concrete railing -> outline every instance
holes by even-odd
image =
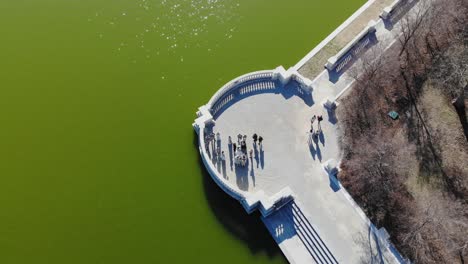
[[[209,110],[212,116],[216,116],[217,112],[234,99],[236,94],[244,95],[252,92],[256,92],[264,90],[272,90],[276,88],[276,82],[278,82],[284,86],[292,80],[298,83],[297,92],[301,95],[310,94],[312,91],[312,82],[295,71],[290,70],[286,71],[281,65],[274,70],[266,70],[249,73],[241,76],[227,83],[213,95],[206,106]]]
[[[336,72],[340,72],[344,68],[364,50],[371,42],[371,38],[375,36],[376,29],[375,28],[375,21],[371,20],[366,28],[363,30],[351,41],[342,49],[334,56],[328,59],[327,63],[325,64],[325,68],[331,71],[335,70]]]
[[[215,106],[219,99],[223,98],[227,94],[231,92],[234,89],[238,88],[243,85],[253,81],[258,81],[264,79],[271,79],[273,76],[273,70],[264,70],[262,71],[258,71],[246,74],[236,78],[227,83],[213,95],[207,105],[212,110],[213,106]]]
[[[200,154],[202,158],[204,164],[210,175],[217,184],[220,187],[228,194],[235,199],[240,201],[244,199],[248,194],[236,188],[231,187],[229,182],[224,179],[216,169],[214,165],[211,161],[206,151],[205,137],[204,132],[204,126],[200,126],[199,133],[198,132],[199,148]]]
[[[283,86],[290,82],[292,80],[298,83],[299,84],[298,89],[299,94],[303,95],[306,94],[311,94],[313,89],[312,82],[312,81],[307,78],[303,76],[296,70],[292,68],[285,70],[281,65],[274,70],[274,74],[273,78],[279,81]]]
[[[214,117],[217,113],[237,96],[242,96],[259,91],[276,89],[278,84],[285,85],[291,80],[299,83],[298,93],[302,95],[310,88],[310,80],[306,79],[294,72],[285,71],[281,66],[274,70],[267,70],[254,72],[243,75],[225,84],[215,93],[207,104],[199,108],[196,119],[193,126],[198,134],[199,150],[203,162],[209,174],[217,184],[221,188],[229,195],[240,202],[248,213],[250,213],[258,209],[265,218],[270,214],[286,203],[294,199],[294,196],[290,189],[286,187],[273,195],[267,195],[261,190],[253,193],[240,190],[229,181],[224,178],[218,171],[212,162],[206,149],[205,138],[205,126],[215,124]]]
[[[375,234],[378,240],[381,247],[386,249],[389,252],[396,262],[396,263],[405,264],[411,263],[409,260],[404,258],[393,245],[390,240],[390,236],[382,226],[379,230],[367,216],[362,209],[352,197],[346,189],[341,183],[338,177],[337,177],[340,171],[340,165],[333,160],[328,160],[323,167],[325,171],[339,190],[341,191],[343,195],[348,201],[361,218],[366,222],[373,234]]]
[[[234,186],[219,173],[213,163],[212,163],[206,150],[204,127],[205,127],[203,123],[199,123],[195,126],[198,133],[199,149],[200,154],[205,167],[212,178],[220,188],[233,198],[239,201],[248,213],[250,213],[258,209],[263,217],[267,216],[288,202],[294,200],[294,195],[288,187],[282,189],[274,195],[270,196],[266,195],[262,190],[254,193],[242,191]],[[202,117],[200,116],[195,123]]]
[[[224,91],[213,104],[210,108],[213,116],[217,115],[220,110],[238,96],[244,96],[248,94],[255,93],[262,91],[269,90],[274,90],[277,86],[275,82],[272,78],[263,77],[259,79],[254,79],[242,82],[229,88]]]
[[[274,195],[272,196],[265,195],[264,191],[260,191],[253,193],[246,192],[240,190],[234,186],[219,173],[211,161],[207,152],[204,137],[204,126],[200,124],[198,127],[198,131],[199,149],[204,165],[211,177],[217,184],[224,191],[229,195],[240,202],[247,212],[250,213],[258,209],[263,217],[267,216],[288,202],[293,200],[294,196],[292,192],[288,187],[284,188]]]
[[[391,20],[394,18],[399,16],[404,9],[404,7],[412,0],[395,0],[392,4],[383,9],[382,13],[380,15],[381,18],[387,20]]]

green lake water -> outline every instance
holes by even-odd
[[[364,3],[364,0],[177,0],[11,0],[0,3],[0,263],[68,264],[79,263],[285,263],[284,257],[256,215],[248,216],[238,204],[217,188],[200,165],[192,124],[197,107],[205,103],[222,84],[239,75],[251,71],[293,65]]]

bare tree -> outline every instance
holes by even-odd
[[[386,51],[377,46],[366,52],[362,57],[349,71],[351,77],[355,79],[355,86],[342,102],[337,113],[340,117],[341,143],[343,150],[340,180],[358,203],[377,225],[385,226],[401,251],[416,263],[465,263],[468,251],[468,216],[466,196],[467,190],[462,183],[464,170],[451,170],[441,161],[437,129],[433,129],[433,120],[425,120],[425,104],[421,96],[427,87],[426,83],[433,69],[447,91],[453,91],[450,98],[456,98],[453,105],[459,108],[465,107],[464,89],[466,85],[468,63],[460,53],[441,70],[435,70],[448,47],[453,46],[454,40],[466,25],[468,0],[428,0],[422,1],[400,20],[401,32],[398,45]],[[429,195],[438,195],[433,199],[414,197],[415,192],[407,186],[408,174],[420,180],[420,171],[425,158],[432,158],[444,175],[440,179],[461,195],[455,196],[447,189],[428,190]],[[394,108],[408,115],[401,115],[401,122],[390,121],[385,113]],[[409,134],[414,132],[411,122],[418,123],[417,133],[424,141],[413,141]],[[423,145],[429,155],[424,156],[419,153],[419,145]],[[465,43],[461,50],[467,52],[465,39],[459,43]],[[444,170],[450,174],[458,177],[446,177]],[[411,113],[416,113],[414,119]]]
[[[436,192],[421,198],[419,203],[415,205],[414,214],[408,220],[408,224],[404,226],[406,232],[400,236],[403,245],[409,248],[413,259],[417,263],[457,263],[458,259],[462,264],[467,255],[466,249],[468,241],[467,207],[462,203],[444,198],[441,193]]]
[[[444,54],[440,56],[439,60],[437,61],[437,65],[432,74],[433,79],[439,83],[443,87],[444,87],[453,99],[452,103],[457,113],[465,135],[466,140],[468,141],[468,123],[466,113],[465,96],[465,92],[468,88],[468,46],[460,39],[457,44],[456,44]]]
[[[418,7],[412,10],[415,12],[411,12],[402,18],[400,25],[401,36],[398,39],[401,46],[399,54],[400,57],[406,50],[408,45],[414,38],[420,28],[426,21],[428,15],[433,7],[434,0],[428,0],[426,1],[422,1]]]

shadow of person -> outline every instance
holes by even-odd
[[[253,165],[253,159],[254,158],[250,157],[250,175],[252,179],[253,186],[255,187],[255,175]]]
[[[295,222],[295,217],[296,213],[293,210],[291,204],[286,204],[267,218],[265,221],[267,228],[270,232],[273,237],[278,244],[296,235],[297,233],[298,226]]]
[[[263,170],[264,166],[264,151],[262,147],[260,150],[260,166]]]
[[[232,144],[229,144],[228,146],[229,156],[230,166],[230,170],[233,171],[233,148]]]
[[[320,162],[322,161],[322,157],[320,148],[317,142],[316,141],[315,147],[316,145],[316,153],[317,157]]]
[[[247,164],[245,167],[239,165],[235,165],[236,182],[239,189],[246,191],[248,190],[248,168]]]
[[[223,176],[225,179],[229,179],[228,175],[227,177],[226,166],[226,162],[224,159],[221,163],[222,170]]]
[[[256,167],[259,168],[259,152],[257,146],[258,145],[254,143],[253,146],[254,151],[254,155],[256,163]]]
[[[216,144],[214,140],[215,139],[210,139],[209,142],[210,147],[211,145],[211,150],[214,156],[215,150],[216,152],[216,148],[215,144]]]
[[[211,154],[211,152],[209,146],[210,145],[205,145],[206,147],[206,151],[208,156],[210,160],[213,160],[213,158]],[[207,144],[206,141],[205,144]]]
[[[216,167],[218,172],[221,173],[222,171],[222,162],[220,158],[218,157],[217,161],[216,162]]]
[[[314,147],[313,144],[309,144],[309,150],[313,159],[314,161],[315,159],[316,152]]]
[[[309,146],[313,144],[313,137],[312,130],[309,130],[311,131],[306,133],[308,133],[308,137],[307,142]]]
[[[322,129],[319,134],[319,141],[323,144],[321,145],[325,146],[325,139],[324,134]]]

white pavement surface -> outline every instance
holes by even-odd
[[[254,193],[261,190],[267,195],[272,195],[288,185],[295,195],[295,203],[301,210],[301,214],[305,219],[301,220],[293,211],[273,214],[263,220],[284,253],[291,263],[336,263],[330,260],[318,259],[304,241],[308,236],[303,234],[313,229],[337,262],[342,263],[398,263],[391,253],[379,246],[371,230],[367,219],[354,203],[350,202],[345,191],[332,185],[328,175],[323,168],[323,163],[330,159],[340,160],[340,150],[338,146],[337,129],[335,117],[323,108],[322,103],[325,99],[334,98],[341,93],[353,83],[347,72],[335,82],[330,82],[328,72],[324,70],[314,81],[314,90],[312,94],[313,104],[306,104],[302,98],[294,94],[292,87],[279,88],[273,93],[261,93],[244,98],[227,107],[217,118],[213,131],[221,134],[221,149],[225,152],[226,164],[213,160],[222,175],[240,190]],[[255,154],[245,169],[237,169],[231,160],[228,136],[236,143],[238,133],[247,135],[248,151],[253,148]],[[399,32],[397,23],[392,29],[386,29],[382,23],[377,26],[377,38],[384,47],[391,46]],[[315,141],[309,141],[310,119],[314,115],[323,115],[322,129],[324,133]],[[255,132],[264,138],[263,149],[254,147],[252,137]]]
[[[277,93],[266,93],[254,95],[236,102],[225,110],[217,119],[213,131],[221,134],[221,148],[226,154],[226,166],[219,162],[219,172],[241,190],[252,192],[262,190],[268,195],[272,195],[288,185],[296,195],[295,200],[309,221],[337,260],[341,263],[357,263],[364,259],[371,259],[370,251],[377,252],[373,237],[369,237],[369,226],[343,194],[341,190],[335,191],[332,187],[328,174],[324,171],[322,163],[330,159],[339,160],[340,156],[337,140],[337,131],[333,115],[330,116],[320,103],[316,102],[311,106],[307,105],[301,97],[292,94],[292,87],[287,88],[278,88]],[[256,153],[245,169],[239,169],[233,164],[231,169],[228,143],[228,135],[236,142],[238,133],[247,135],[248,151],[254,149],[252,135],[256,133],[264,138],[263,151],[258,147]],[[291,262],[304,263],[313,263],[313,259],[296,234],[278,243]],[[315,140],[309,141],[310,119],[314,115],[323,115],[322,128],[323,133]],[[331,89],[316,89],[311,96],[318,101],[328,96],[335,96],[340,91]],[[270,225],[291,225],[291,220],[284,217],[276,217]]]
[[[226,157],[226,170],[219,166],[219,171],[241,190],[253,192],[261,189],[268,195],[273,195],[287,185],[304,183],[305,178],[304,171],[310,171],[316,174],[322,173],[320,162],[332,158],[338,158],[338,148],[333,124],[328,121],[327,113],[320,105],[315,104],[311,107],[306,105],[302,99],[297,96],[293,96],[287,99],[280,94],[266,93],[245,98],[226,109],[216,121],[214,132],[221,134],[222,141],[221,145]],[[248,152],[253,149],[253,157],[246,168],[236,168],[230,158],[230,151],[227,143],[229,135],[236,143],[238,133],[247,135]],[[308,143],[311,118],[314,114],[318,115],[322,114],[325,120],[322,124],[323,133],[315,143],[310,148]],[[252,137],[255,132],[264,138],[263,147],[254,147]]]

